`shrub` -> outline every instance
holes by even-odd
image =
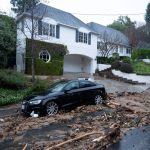
[[[25,88],[27,84],[27,80],[24,75],[15,71],[11,70],[0,70],[0,88],[15,89],[13,90],[21,89]]]
[[[131,64],[131,58],[126,56],[125,56],[121,59],[123,63],[126,63]]]
[[[110,64],[116,60],[112,57],[109,57],[111,58],[97,56],[97,64]]]
[[[41,80],[37,79],[32,86],[32,92],[41,92],[46,90],[50,84],[46,81],[48,80]]]
[[[119,60],[119,58],[120,58],[118,53],[116,52],[115,51],[112,55],[112,56],[114,59]]]
[[[2,106],[16,103],[22,101],[24,97],[30,93],[30,89],[20,90],[19,90],[16,92],[15,90],[5,89],[0,89],[0,106]]]
[[[131,65],[127,63],[121,63],[120,66],[120,71],[127,73],[132,73],[133,71],[133,69]]]
[[[121,65],[121,62],[117,61],[115,61],[111,64],[111,68],[114,69],[119,70]]]
[[[131,57],[133,60],[138,59],[143,59],[150,58],[150,49],[134,49],[132,53],[132,56]]]

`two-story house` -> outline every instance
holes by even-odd
[[[56,43],[66,45],[69,52],[68,54],[64,56],[63,72],[83,72],[89,74],[93,74],[97,66],[96,55],[97,57],[97,48],[98,38],[100,34],[100,29],[101,25],[93,23],[86,24],[71,14],[67,12],[48,6],[44,4],[40,3],[36,7],[34,11],[34,23],[36,28],[34,32],[34,39],[43,41],[51,43]],[[17,71],[21,72],[25,72],[25,59],[24,59],[26,52],[26,38],[31,38],[31,32],[30,32],[32,24],[31,23],[31,15],[30,11],[24,13],[17,17],[17,24],[18,28],[17,33],[17,40],[18,42],[17,46],[16,59]],[[43,51],[42,48],[38,58],[47,58],[46,62],[50,61],[51,54],[46,51],[47,50]],[[122,44],[120,43],[119,47],[118,52],[122,53],[122,55],[126,55],[125,49],[130,46],[128,43]],[[104,30],[107,30],[106,26]],[[119,38],[125,38],[123,36]],[[97,27],[96,29],[95,24]]]

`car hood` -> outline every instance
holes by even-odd
[[[60,92],[52,92],[54,93],[50,92],[52,93],[42,93],[38,94],[40,93],[34,94],[33,94],[25,98],[24,100],[27,101],[32,100],[30,101],[35,100],[41,100],[52,97],[58,96]]]

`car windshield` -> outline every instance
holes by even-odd
[[[67,83],[67,81],[62,81],[60,82],[59,82],[52,84],[48,90],[50,92],[59,92],[64,88]]]

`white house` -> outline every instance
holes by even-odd
[[[105,27],[95,23],[86,24],[71,14],[67,12],[48,6],[44,4],[40,3],[36,7],[34,11],[35,17],[34,23],[36,26],[34,37],[36,40],[40,40],[45,41],[51,43],[56,43],[66,45],[69,52],[69,54],[65,55],[64,60],[63,72],[83,72],[89,74],[93,74],[97,66],[96,58],[97,54],[97,48],[98,38],[101,32],[100,28],[108,29]],[[26,53],[26,38],[31,38],[31,18],[30,11],[24,13],[17,17],[17,24],[18,28],[17,33],[17,42],[18,40],[16,58],[17,71],[21,72],[25,72],[25,61],[24,57]],[[126,37],[121,33],[117,31],[112,29],[115,32],[112,32],[123,36],[119,36],[127,41],[118,45],[118,52],[121,55],[129,56],[128,51],[129,43]],[[49,54],[45,52],[43,55],[51,55]],[[51,56],[47,56],[48,59]]]

